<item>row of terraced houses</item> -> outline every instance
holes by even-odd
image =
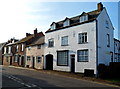
[[[120,62],[120,41],[114,38],[114,28],[111,21],[106,9],[101,2],[97,4],[97,9],[93,11],[87,12],[83,12],[81,15],[70,18],[67,18],[67,17],[63,20],[58,22],[54,22],[50,25],[50,29],[48,29],[43,35],[43,32],[38,32],[37,28],[35,29],[33,34],[27,33],[26,32],[26,37],[22,38],[23,39],[18,40],[14,38],[11,39],[7,42],[0,44],[0,58],[3,65],[9,65],[27,67],[39,69],[46,69],[53,70],[70,72],[83,73],[87,70],[92,70],[96,75],[97,73],[97,67],[100,63],[101,64],[109,65],[110,62]]]

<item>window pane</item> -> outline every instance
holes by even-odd
[[[61,40],[61,45],[63,46],[68,45],[68,36],[64,36],[66,37],[62,37]]]
[[[79,43],[83,43],[87,42],[87,33],[79,33],[78,42]]]
[[[48,42],[48,47],[53,47],[54,45],[54,39],[49,39]]]
[[[81,62],[88,61],[88,50],[78,50],[78,62]]]
[[[57,52],[57,57],[58,55],[57,59],[58,58],[57,62],[58,60],[58,65],[67,65],[68,63],[67,59],[68,61],[68,52],[66,51],[64,52]]]

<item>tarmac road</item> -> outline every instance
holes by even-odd
[[[118,87],[114,85],[104,84],[90,81],[78,79],[66,77],[64,76],[56,75],[52,74],[44,73],[43,72],[30,69],[24,68],[19,68],[3,66],[2,69],[2,86],[3,88],[1,89],[120,89],[120,87]]]

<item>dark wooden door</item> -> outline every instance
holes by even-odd
[[[53,70],[53,55],[46,55],[46,69],[49,70]]]
[[[21,66],[24,66],[24,56],[22,56],[21,59]]]
[[[12,65],[12,55],[10,58],[10,65]]]
[[[71,72],[73,72],[74,74],[75,70],[75,55],[71,55]]]
[[[35,68],[35,57],[32,57],[32,68]]]

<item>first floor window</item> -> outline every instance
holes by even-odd
[[[61,38],[61,45],[63,46],[67,46],[68,44],[68,36],[65,36]]]
[[[57,51],[57,65],[60,66],[58,65],[64,66],[68,66],[68,51],[67,50],[65,51]]]
[[[41,45],[37,45],[37,49],[41,49]]]
[[[78,38],[78,43],[80,44],[88,42],[87,41],[87,33],[79,33]]]
[[[78,50],[78,62],[88,62],[88,50]]]
[[[54,47],[54,39],[49,39],[48,42],[48,47]]]
[[[30,61],[30,56],[27,56],[27,61]]]

